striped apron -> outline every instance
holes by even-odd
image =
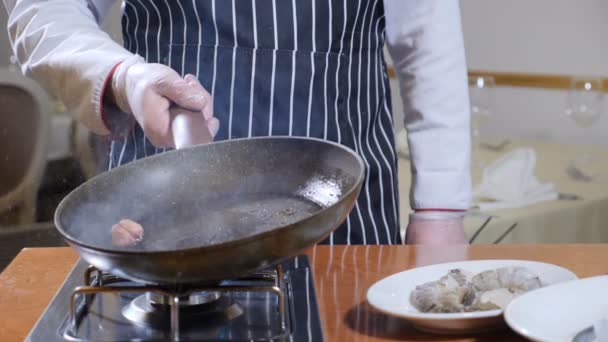
[[[382,0],[253,0],[249,1],[209,0],[126,0],[123,5],[122,28],[126,48],[152,62],[168,65],[182,75],[190,73],[196,75],[202,84],[213,95],[215,116],[221,121],[217,140],[257,136],[281,135],[317,137],[341,143],[355,150],[364,160],[368,170],[363,189],[355,207],[344,224],[323,242],[333,244],[400,244],[396,168],[389,86],[383,54],[385,24]],[[120,141],[112,142],[109,168],[164,151],[151,145],[139,127],[135,127],[131,135]]]

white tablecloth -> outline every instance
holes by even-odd
[[[513,149],[520,147],[531,147],[537,152],[537,176],[541,182],[549,181],[554,183],[558,192],[578,195],[582,199],[573,201],[559,200],[541,203],[518,209],[505,209],[470,215],[465,220],[465,231],[470,238],[483,223],[488,215],[492,216],[490,223],[479,233],[474,243],[492,243],[507,231],[513,224],[517,223],[516,227],[502,239],[500,243],[579,243],[608,242],[608,149],[597,147],[587,147],[536,141],[511,141],[502,151],[497,152],[484,149],[481,154],[482,159],[489,163]],[[594,182],[584,182],[571,179],[565,171],[570,161],[585,149],[591,151],[598,162],[598,166],[606,180]],[[410,210],[409,197],[409,190],[411,178],[409,160],[399,157],[399,181],[401,222],[402,230],[405,231]],[[481,169],[474,169],[473,180],[475,184],[480,181]]]

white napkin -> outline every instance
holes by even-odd
[[[595,342],[608,342],[608,319],[603,319],[593,324],[595,337]]]
[[[504,208],[515,208],[522,207],[544,201],[553,200],[558,199],[558,194],[554,189],[553,183],[540,183],[535,174],[536,170],[536,157],[533,149],[525,148],[521,148],[512,151],[503,157],[485,168],[483,173],[483,177],[481,182],[474,191],[475,201],[481,210],[492,210]]]

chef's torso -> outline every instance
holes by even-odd
[[[363,157],[368,171],[365,183],[355,207],[343,225],[327,239],[324,243],[373,244],[400,243],[398,213],[397,179],[388,78],[383,56],[384,30],[384,13],[382,0],[263,0],[249,1],[205,0],[180,1],[174,0],[125,0],[122,21],[124,42],[127,49],[142,56],[148,61],[169,65],[179,73],[196,75],[207,90],[213,95],[215,116],[220,120],[220,128],[216,140],[257,136],[280,135],[309,136],[338,142],[354,149]],[[131,135],[112,144],[110,168],[163,151],[156,148],[147,141],[140,127],[136,127]]]

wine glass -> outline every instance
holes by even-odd
[[[603,80],[598,77],[572,77],[570,87],[567,96],[566,115],[572,119],[580,128],[587,129],[591,127],[597,122],[601,115],[603,110]],[[588,150],[585,150],[572,161],[568,168],[568,174],[579,174],[581,179],[592,180],[598,176],[596,169],[597,165],[592,155]]]
[[[480,75],[469,76],[469,93],[471,113],[472,157],[474,166],[481,168],[486,164],[480,156],[481,149],[481,125],[492,115],[492,89],[495,85],[494,78],[490,76]]]

